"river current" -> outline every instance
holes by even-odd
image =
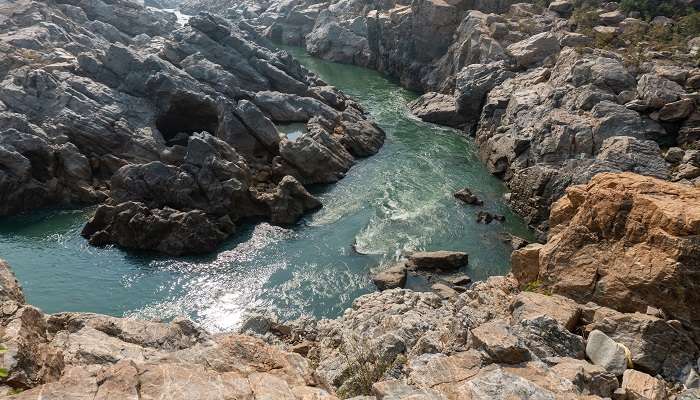
[[[408,251],[441,249],[467,251],[471,261],[464,271],[476,280],[507,272],[511,247],[503,240],[508,233],[525,236],[529,234],[523,222],[509,211],[502,200],[504,188],[501,182],[486,171],[477,158],[473,142],[456,131],[421,122],[410,115],[406,104],[417,97],[374,71],[314,59],[295,49],[288,49],[305,65],[327,82],[338,87],[363,105],[387,133],[386,143],[377,155],[359,161],[340,183],[311,189],[322,201],[324,208],[307,216],[294,227],[282,228],[263,223],[238,227],[238,233],[214,254],[196,257],[175,258],[121,250],[113,247],[93,248],[78,234],[94,209],[45,211],[0,220],[0,256],[10,263],[24,288],[28,301],[47,312],[78,311],[157,319],[187,315],[214,332],[237,327],[245,313],[254,310],[272,311],[284,319],[301,316],[332,317],[340,315],[356,297],[374,290],[369,274]],[[486,202],[483,208],[463,205],[453,198],[453,192],[467,186]],[[481,209],[506,215],[506,223],[476,224],[476,212]],[[422,282],[413,279],[408,285],[419,290],[424,287]]]

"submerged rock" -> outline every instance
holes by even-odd
[[[477,205],[483,205],[483,201],[478,198],[477,196],[472,193],[470,189],[464,188],[454,193],[454,197],[466,204]]]

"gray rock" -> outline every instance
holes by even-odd
[[[671,80],[652,74],[648,73],[643,75],[639,79],[637,89],[638,97],[647,104],[655,108],[660,108],[667,104],[677,101],[685,92],[681,86]]]
[[[480,112],[486,96],[491,89],[514,75],[514,73],[508,70],[505,61],[500,61],[487,64],[472,64],[465,67],[457,74],[456,79],[455,88],[456,108],[458,113],[463,116],[469,121],[476,121]]]
[[[615,314],[594,323],[588,328],[600,330],[615,341],[627,347],[631,353],[632,366],[654,374],[659,374],[669,381],[680,381],[684,375],[683,371],[686,366],[696,361],[700,352],[688,334],[683,328],[674,326],[667,321],[656,317],[638,313],[632,314]]]
[[[659,111],[658,116],[660,121],[666,121],[668,122],[679,121],[688,117],[694,111],[695,107],[695,102],[690,99],[684,99],[680,100],[665,104]]]
[[[464,118],[457,111],[455,100],[454,96],[431,92],[423,95],[409,104],[409,108],[412,114],[424,121],[454,127],[458,127],[464,124]]]
[[[159,209],[146,207],[143,203],[125,202],[115,206],[101,205],[81,233],[92,245],[99,246],[114,244],[127,248],[141,250],[153,250],[172,255],[178,255],[211,252],[234,232],[235,226],[227,215],[215,220],[200,210],[183,212],[168,208]]]
[[[476,348],[484,351],[490,357],[492,361],[498,363],[515,364],[530,360],[530,354],[529,350],[521,338],[513,333],[511,328],[507,321],[501,319],[497,319],[479,326],[471,331],[471,340]]]
[[[530,67],[534,65],[539,64],[549,57],[558,53],[560,49],[559,42],[554,34],[550,32],[544,32],[532,36],[526,39],[508,46],[506,50],[515,60],[518,65],[522,67]]]
[[[584,352],[584,342],[583,338],[568,331],[567,328],[551,317],[545,315],[533,318],[523,319],[514,328],[515,335],[521,337],[530,352],[541,359],[552,357],[560,357],[583,358]]]
[[[573,1],[565,0],[559,0],[561,1],[556,1],[549,3],[548,9],[557,13],[563,16],[568,16],[573,11],[574,7]]]
[[[628,367],[628,358],[627,354],[628,350],[621,344],[614,341],[604,333],[598,330],[594,330],[589,334],[586,345],[586,355],[593,363],[602,367],[620,377]]]
[[[611,26],[616,26],[626,18],[624,13],[618,10],[607,12],[599,15],[599,19],[603,24]]]
[[[242,100],[238,102],[235,112],[238,116],[254,136],[264,145],[271,148],[276,149],[280,140],[279,134],[273,123],[252,103],[246,100]]]
[[[667,151],[664,157],[666,161],[670,162],[668,163],[676,164],[680,163],[683,159],[685,153],[684,150],[678,147],[672,147],[667,150]]]

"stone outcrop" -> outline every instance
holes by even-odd
[[[288,352],[252,337],[230,333],[212,336],[197,327],[188,319],[178,318],[169,323],[152,322],[85,313],[63,313],[48,315],[18,299],[16,294],[21,292],[13,282],[3,280],[0,284],[0,340],[6,349],[1,358],[8,375],[3,380],[0,397],[13,392],[12,399],[65,398],[125,399],[130,398],[184,398],[215,399],[228,398],[273,399],[337,398],[318,386],[310,362],[298,354]],[[0,268],[3,276],[13,275],[6,263],[2,262]]]
[[[457,127],[475,136],[480,156],[490,171],[508,183],[510,205],[545,237],[550,208],[568,186],[586,183],[597,173],[626,171],[698,185],[700,167],[690,164],[668,165],[661,155],[661,148],[675,144],[690,149],[696,148],[700,130],[693,64],[687,55],[679,54],[671,62],[665,54],[652,52],[637,65],[622,49],[637,44],[621,34],[648,30],[648,25],[633,15],[627,15],[612,3],[590,11],[570,1],[555,2],[547,9],[527,3],[466,1],[447,2],[423,0],[410,3],[369,1],[337,0],[322,3],[301,1],[291,4],[271,2],[258,6],[267,9],[254,15],[233,4],[237,14],[273,40],[304,45],[309,53],[326,59],[373,68],[399,80],[403,86],[425,93],[409,107],[414,114],[425,121]],[[596,49],[595,35],[621,37],[617,51]],[[593,13],[600,26],[587,30],[580,26],[576,11]]]
[[[697,327],[700,317],[697,313],[698,291],[695,275],[700,264],[699,253],[700,190],[689,186],[665,182],[657,179],[626,173],[622,174],[601,174],[593,178],[588,185],[569,187],[566,195],[553,208],[550,220],[550,240],[539,250],[539,279],[554,291],[583,302],[591,301],[626,312],[645,311],[650,304],[690,327]]]
[[[0,149],[2,205],[0,215],[7,215],[47,206],[73,206],[104,203],[83,232],[93,244],[115,243],[125,247],[179,254],[211,251],[234,232],[237,219],[249,217],[263,218],[277,224],[292,224],[306,212],[321,206],[301,185],[334,182],[343,177],[356,158],[372,155],[381,147],[385,135],[366,115],[361,107],[299,65],[287,53],[273,51],[252,27],[206,13],[191,18],[185,26],[179,26],[174,14],[145,7],[129,0],[107,2],[19,0],[0,6],[0,45],[5,56],[0,64]],[[308,132],[293,143],[281,137],[275,125],[292,122],[309,123]],[[148,229],[138,231],[145,222]]]

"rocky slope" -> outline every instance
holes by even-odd
[[[657,399],[700,399],[700,324],[696,314],[697,290],[700,189],[628,173],[597,175],[588,185],[571,187],[553,209],[551,237],[546,245],[532,244],[513,253],[513,273],[504,277],[493,277],[465,289],[418,292],[396,288],[362,296],[338,319],[316,321],[308,318],[283,323],[266,316],[252,316],[243,325],[241,334],[229,333],[211,336],[182,317],[168,323],[134,320],[82,313],[45,314],[24,302],[23,294],[6,263],[0,263],[0,341],[7,350],[2,355],[2,366],[8,373],[3,389],[14,399],[102,398],[327,399],[358,397],[364,399],[586,399],[609,398],[628,400]],[[465,253],[443,252],[415,254],[406,264],[413,269],[450,270],[467,262]]]
[[[12,279],[2,280],[2,311],[0,317],[0,341],[6,350],[2,355],[3,366],[9,374],[2,380],[2,398],[25,399],[286,399],[334,398],[316,385],[309,362],[300,355],[286,352],[249,336],[230,334],[211,336],[197,328],[189,320],[179,319],[166,323],[132,320],[87,313],[64,313],[47,315],[18,298],[22,291]],[[6,263],[0,263],[2,277],[12,275]]]
[[[279,224],[293,223],[304,213],[321,205],[302,185],[335,182],[352,166],[355,158],[371,155],[381,147],[385,134],[368,119],[361,107],[311,74],[285,53],[271,51],[254,31],[206,13],[190,19],[186,27],[177,26],[174,14],[150,9],[129,0],[92,1],[72,0],[41,1],[21,0],[0,5],[0,43],[4,56],[0,62],[0,170],[1,216],[43,207],[104,203],[82,233],[95,245],[114,243],[125,247],[156,250],[172,254],[210,251],[234,232],[237,219],[258,216]],[[305,121],[309,131],[294,141],[279,134],[276,125]]]
[[[426,121],[458,127],[475,136],[483,160],[491,172],[507,182],[511,206],[545,236],[550,207],[569,185],[586,183],[595,173],[629,171],[656,177],[699,184],[700,169],[694,152],[686,157],[676,147],[693,150],[698,148],[697,90],[700,77],[696,59],[698,39],[687,36],[693,32],[686,22],[660,16],[647,23],[636,11],[626,12],[618,2],[587,2],[557,1],[544,8],[540,5],[510,1],[424,0],[409,2],[340,0],[336,1],[230,2],[222,1],[215,3],[233,18],[244,19],[270,39],[294,45],[304,45],[309,53],[326,59],[374,68],[400,80],[405,87],[427,93],[412,105],[415,114]],[[211,0],[186,0],[187,9],[207,8]],[[691,10],[695,3],[679,2],[674,7]],[[674,147],[665,161],[665,151]]]

